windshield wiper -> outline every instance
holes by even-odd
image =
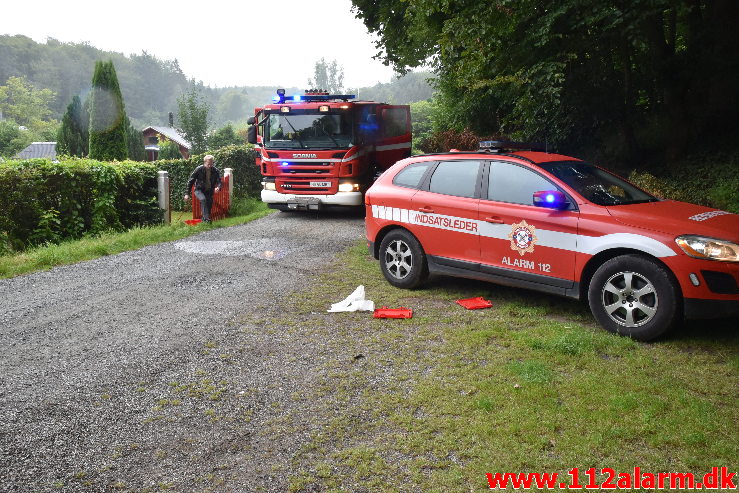
[[[288,118],[283,116],[283,117],[293,131],[296,138],[300,144],[301,148],[305,148],[306,147],[303,142],[300,138],[299,134]]]
[[[327,137],[329,137],[337,148],[339,147],[338,141],[328,132],[319,124],[318,126]]]

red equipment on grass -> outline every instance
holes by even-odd
[[[492,307],[492,302],[488,301],[481,297],[474,297],[476,298],[463,299],[455,301],[460,305],[469,310],[478,309],[488,308]]]
[[[407,319],[412,318],[413,310],[404,307],[396,308],[389,308],[386,306],[374,310],[374,318],[386,318],[403,319]]]

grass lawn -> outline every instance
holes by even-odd
[[[135,228],[121,233],[113,232],[76,240],[65,241],[60,244],[33,248],[18,254],[0,256],[0,279],[12,277],[36,271],[49,269],[55,266],[75,263],[163,242],[176,240],[212,229],[232,226],[249,222],[269,214],[271,210],[258,199],[242,199],[237,202],[232,210],[232,216],[209,224],[201,224],[194,226],[186,226],[183,221],[192,217],[191,212],[173,212],[171,225],[164,225]]]
[[[647,344],[612,335],[597,327],[584,305],[571,300],[471,281],[439,278],[422,290],[408,291],[390,287],[363,244],[349,250],[319,283],[332,288],[305,294],[283,317],[306,330],[324,332],[336,350],[347,357],[328,365],[322,387],[304,399],[327,401],[320,430],[296,457],[296,469],[292,470],[291,491],[351,491],[359,484],[368,491],[466,492],[488,490],[486,472],[558,472],[567,483],[569,469],[580,467],[580,483],[585,484],[584,470],[591,467],[631,472],[636,465],[646,472],[691,472],[702,475],[713,466],[727,466],[735,472],[739,463],[738,433],[739,343],[736,320],[690,323],[664,341]],[[324,313],[327,307],[350,293],[364,283],[368,297],[380,306],[413,308],[415,316],[408,320],[378,320],[367,313]],[[468,311],[457,305],[454,300],[482,295],[494,303],[491,309]]]

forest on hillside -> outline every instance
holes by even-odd
[[[1,35],[0,40],[0,87],[11,77],[23,77],[37,89],[50,89],[54,94],[49,103],[50,117],[59,121],[75,95],[83,99],[89,90],[96,60],[112,60],[117,72],[128,116],[136,127],[141,128],[151,125],[167,125],[169,112],[177,113],[177,98],[191,89],[198,89],[210,108],[211,127],[215,128],[231,123],[244,122],[253,108],[270,101],[277,87],[249,86],[214,88],[188,77],[181,69],[177,60],[163,60],[145,51],[140,54],[125,55],[121,53],[104,51],[85,43],[65,43],[51,38],[42,44],[22,35]],[[402,104],[431,98],[432,90],[427,81],[431,73],[409,73],[402,78],[365,88],[345,88],[364,99],[376,99],[397,104]],[[285,88],[289,93],[303,91],[306,87]],[[312,74],[305,74],[306,83]]]

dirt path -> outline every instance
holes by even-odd
[[[271,441],[265,427],[280,427],[280,418],[290,413],[291,397],[313,383],[329,355],[319,340],[309,341],[292,338],[279,319],[279,307],[291,304],[291,293],[311,289],[310,278],[329,267],[336,253],[363,238],[363,219],[344,215],[309,216],[281,213],[238,227],[216,230],[182,240],[0,282],[0,491],[285,491],[287,479],[273,473],[279,467],[289,467],[291,451],[305,439],[303,430],[281,430],[280,436],[290,436],[290,440]]]

